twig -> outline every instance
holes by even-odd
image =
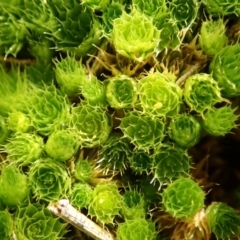
[[[50,211],[68,222],[73,225],[78,229],[85,233],[96,240],[115,240],[112,234],[108,232],[99,226],[77,210],[68,202],[70,201],[66,199],[62,199],[57,202],[51,203],[50,203],[48,207],[47,207]]]
[[[34,59],[19,59],[11,57],[7,58],[2,56],[0,56],[0,62],[10,63],[17,64],[27,65],[35,63],[37,61]]]
[[[180,86],[184,84],[185,80],[192,74],[196,71],[202,68],[203,66],[199,64],[195,64],[197,65],[192,66],[189,70],[178,79],[176,83]]]

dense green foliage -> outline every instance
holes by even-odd
[[[220,181],[228,175],[239,178],[239,174],[226,168],[226,174],[222,177],[217,168],[230,164],[236,159],[230,153],[222,153],[216,145],[206,147],[209,138],[215,143],[234,133],[239,136],[240,56],[240,4],[238,0],[149,0],[0,0],[0,239],[35,240],[85,239],[86,234],[75,231],[74,217],[63,222],[48,210],[47,205],[55,204],[61,199],[68,199],[71,205],[112,234],[118,240],[147,240],[163,239],[180,240],[184,239],[209,240],[212,232],[219,240],[239,236],[240,221],[230,195],[222,200],[223,193],[216,196],[209,191],[217,186],[233,189],[239,182],[229,187],[228,181],[225,185]],[[215,159],[210,163],[211,151],[216,151]],[[58,209],[55,213],[61,217],[63,213]],[[223,154],[224,164],[219,161]]]

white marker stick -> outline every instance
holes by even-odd
[[[110,233],[105,230],[92,221],[87,217],[72,206],[67,199],[62,199],[55,203],[50,203],[48,207],[47,208],[53,213],[73,225],[78,229],[85,233],[96,240],[114,240],[114,236]]]

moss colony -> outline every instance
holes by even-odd
[[[239,127],[240,81],[240,4],[238,0],[225,1],[221,0],[150,0],[0,0],[0,222],[0,239],[31,240],[75,240],[106,239],[94,235],[95,228],[108,234],[111,239],[122,240],[184,240],[237,239],[239,235],[240,165],[239,161],[240,131]],[[71,219],[63,215],[69,202],[87,221],[94,229],[90,231],[78,226],[76,216]]]

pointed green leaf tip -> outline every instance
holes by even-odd
[[[206,219],[211,231],[216,235],[217,239],[226,240],[230,239],[232,237],[236,237],[239,232],[240,220],[240,218],[237,212],[232,208],[226,204],[224,203],[213,203],[207,208],[206,213]]]
[[[199,73],[201,74],[196,74],[189,77],[186,81],[183,92],[184,98],[185,101],[192,111],[193,110],[194,110],[199,113],[203,113],[205,110],[213,108],[215,104],[224,100],[221,96],[220,89],[217,82],[211,77],[211,75],[204,73]]]
[[[122,197],[118,191],[118,187],[115,183],[111,182],[112,183],[101,183],[96,186],[93,193],[93,199],[90,205],[89,206],[89,213],[91,217],[95,216],[100,222],[105,223],[113,223],[113,220],[116,215],[118,215],[122,205]]]
[[[164,135],[165,124],[162,119],[156,117],[145,115],[144,115],[140,112],[135,111],[131,111],[123,118],[121,120],[120,128],[124,134],[124,137],[126,137],[135,145],[137,149],[139,149],[147,151],[161,145],[161,140],[163,139]]]
[[[135,218],[137,219],[129,220],[125,221],[124,223],[120,223],[119,225],[116,233],[117,235],[116,239],[119,240],[155,240],[156,238],[157,232],[156,232],[154,223],[143,218]]]
[[[196,182],[189,178],[181,178],[168,185],[168,186],[164,191],[162,195],[162,199],[163,209],[167,212],[174,217],[179,219],[188,220],[194,217],[197,212],[201,210],[204,206],[204,202],[205,194],[204,192]]]
[[[71,179],[67,167],[58,162],[56,162],[50,158],[40,159],[33,164],[30,168],[29,173],[29,179],[31,186],[33,192],[36,198],[50,202],[50,201],[54,201],[58,200],[62,197],[66,197],[71,185]]]
[[[216,80],[218,84],[221,89],[222,95],[225,97],[229,97],[240,96],[240,80],[239,82],[240,74],[239,68],[240,54],[240,44],[236,44],[234,45],[228,45],[223,48],[220,52],[215,55],[211,62],[209,67],[209,71],[212,75],[212,77]]]
[[[15,223],[16,221],[16,239],[21,240],[60,240],[66,232],[66,225],[60,222],[59,218],[53,216],[49,210],[39,203],[28,204],[26,207],[19,208],[17,213]]]
[[[226,105],[226,106],[216,109],[212,109],[207,111],[203,114],[203,118],[202,125],[204,130],[209,134],[213,136],[223,136],[227,134],[228,133],[230,133],[233,128],[237,127],[237,125],[235,122],[239,117],[240,116],[233,113],[237,109],[232,109],[231,106]]]
[[[140,62],[146,59],[154,54],[155,49],[158,45],[160,32],[154,25],[152,19],[148,17],[144,14],[139,12],[139,11],[134,9],[130,14],[123,12],[121,16],[113,20],[113,29],[111,33],[111,40],[118,53],[130,59]]]
[[[3,205],[10,207],[15,207],[13,208],[20,206],[28,199],[30,191],[29,190],[29,184],[27,176],[22,173],[15,165],[10,165],[8,166],[3,166],[3,168],[0,177],[0,198]]]
[[[176,83],[171,80],[171,75],[164,74],[157,72],[151,73],[147,76],[142,78],[137,85],[140,103],[141,107],[142,107],[143,111],[151,115],[163,117],[168,116],[174,116],[179,112],[181,104],[182,98],[182,92],[180,88]]]
[[[9,212],[5,211],[0,211],[0,232],[1,240],[7,240],[11,239],[11,237],[13,234],[13,221],[11,216]]]
[[[201,125],[195,117],[188,114],[181,114],[171,119],[171,121],[168,130],[169,136],[175,141],[177,145],[183,148],[187,149],[197,144],[200,139],[202,130]]]

